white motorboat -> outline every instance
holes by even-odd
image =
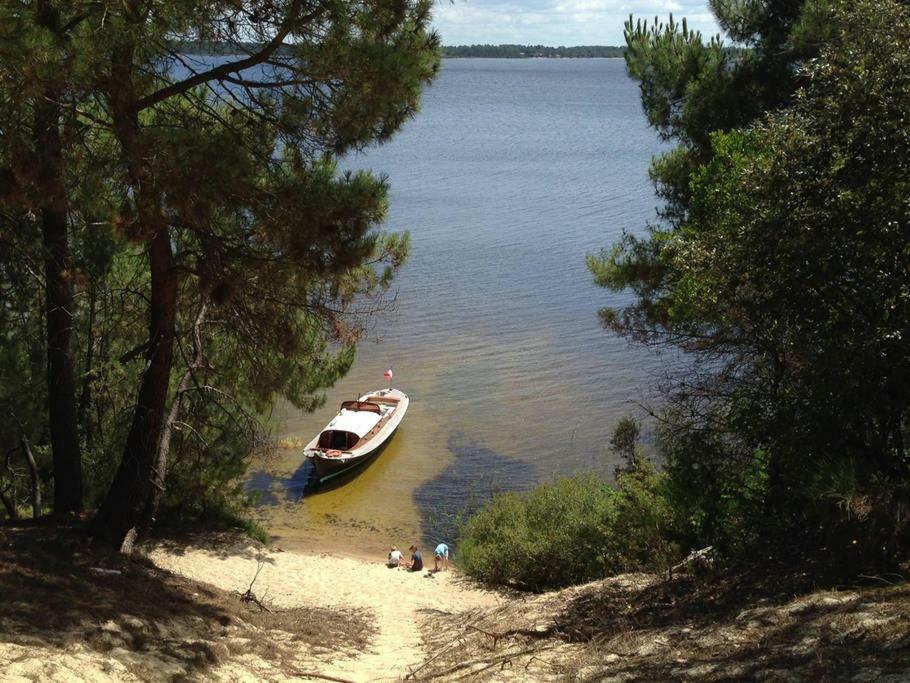
[[[389,388],[368,393],[355,400],[342,403],[341,409],[331,422],[304,449],[305,456],[313,461],[320,481],[324,482],[367,462],[380,451],[396,431],[407,410],[409,403],[409,397],[398,389]]]

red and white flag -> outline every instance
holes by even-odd
[[[393,372],[391,368],[386,370],[384,374],[384,378],[388,381],[391,382],[393,378]]]

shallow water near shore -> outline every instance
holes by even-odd
[[[602,330],[597,310],[625,300],[595,286],[585,266],[585,254],[611,245],[624,231],[641,232],[654,215],[655,198],[647,176],[648,163],[662,149],[642,114],[636,84],[627,78],[622,60],[446,60],[438,81],[426,92],[423,110],[391,143],[348,161],[349,166],[388,173],[393,193],[388,231],[411,230],[411,257],[395,283],[399,289],[397,310],[376,320],[369,339],[361,344],[353,371],[328,392],[325,407],[304,415],[284,405],[275,406],[276,438],[305,443],[331,419],[342,401],[383,386],[383,370],[394,368],[395,386],[409,394],[412,404],[399,430],[378,459],[330,488],[313,492],[307,485],[310,469],[298,447],[281,450],[269,463],[254,463],[246,488],[260,497],[259,518],[284,546],[367,556],[382,552],[391,544],[453,542],[456,517],[497,491],[522,490],[557,476],[594,470],[609,475],[616,464],[606,445],[613,423],[648,399],[666,361]]]

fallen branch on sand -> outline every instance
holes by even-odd
[[[346,679],[331,676],[315,672],[293,671],[292,675],[303,678],[331,681],[335,683],[354,683],[352,680]]]
[[[525,670],[529,669],[531,664],[536,661],[545,666],[555,670],[559,668],[555,664],[546,661],[536,656],[531,656],[525,666]]]
[[[495,650],[500,639],[522,636],[529,638],[543,639],[554,635],[558,630],[558,625],[554,621],[554,626],[544,630],[530,629],[512,629],[502,632],[492,632],[485,630],[473,625],[468,625],[465,629],[471,629],[490,637],[493,641],[493,649]]]
[[[443,654],[447,652],[457,645],[463,642],[462,638],[458,638],[453,642],[446,646],[426,660],[419,666],[415,669],[411,670],[405,677],[406,680],[414,678],[416,674],[430,663],[435,660]]]
[[[906,583],[906,579],[903,575],[895,573],[887,573],[883,575],[875,575],[859,574],[858,578],[866,580],[878,581],[890,586],[896,586]],[[889,577],[897,580],[891,580],[885,577]]]
[[[530,648],[521,651],[502,655],[491,659],[477,659],[460,663],[441,671],[426,676],[423,680],[429,680],[447,676],[463,670],[477,666],[481,666],[481,668],[468,672],[472,675],[486,670],[498,664],[503,668],[514,660],[527,655],[532,655],[532,656],[551,648]]]
[[[465,628],[469,629],[474,630],[489,637],[493,640],[493,649],[495,650],[498,644],[499,640],[510,635],[507,633],[496,633],[490,632],[473,625],[469,625]]]

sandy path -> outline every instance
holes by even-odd
[[[285,608],[312,606],[367,610],[374,616],[377,633],[370,649],[355,658],[334,660],[320,666],[321,673],[357,681],[398,680],[427,656],[421,649],[419,625],[441,613],[453,613],[480,607],[492,607],[501,604],[500,596],[472,586],[455,572],[441,572],[428,579],[427,572],[415,574],[399,569],[389,569],[382,564],[329,555],[309,555],[291,552],[268,551],[263,554],[264,564],[254,590],[275,606]],[[256,551],[251,547],[240,553],[186,547],[177,553],[159,547],[150,553],[151,559],[160,566],[198,581],[211,584],[225,590],[245,590],[256,571]]]

